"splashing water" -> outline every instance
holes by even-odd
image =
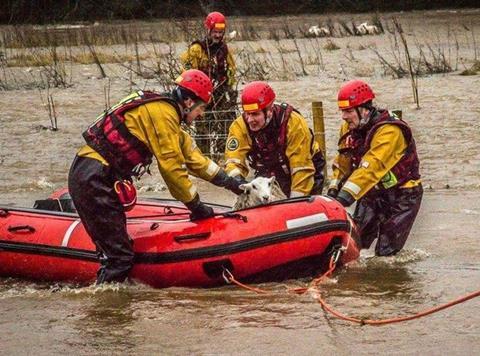
[[[369,251],[362,251],[360,258],[363,259],[368,266],[379,266],[383,265],[390,266],[394,266],[401,265],[424,260],[430,256],[429,252],[416,248],[411,249],[407,249],[400,251],[397,255],[385,257],[375,256]]]
[[[48,181],[46,177],[40,177],[40,179],[35,182],[35,185],[40,188],[43,189],[52,189],[54,186],[54,184]]]

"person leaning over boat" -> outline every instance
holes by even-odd
[[[360,80],[353,80],[344,84],[338,92],[338,105],[344,121],[341,127],[337,155],[333,163],[333,174],[326,194],[336,199],[345,207],[357,202],[353,217],[360,231],[362,248],[369,248],[375,239],[378,239],[375,248],[375,254],[379,256],[395,255],[402,249],[408,237],[420,207],[423,193],[419,170],[419,162],[414,138],[411,130],[407,123],[386,110],[378,109],[373,105],[374,93],[368,84]]]
[[[189,177],[189,173],[240,194],[239,182],[231,178],[215,163],[202,154],[192,139],[180,126],[183,121],[188,125],[203,114],[206,106],[211,98],[212,86],[211,81],[203,72],[196,70],[189,70],[180,75],[172,92],[164,94],[143,91],[139,91],[127,97],[104,113],[83,134],[87,144],[80,149],[70,169],[68,185],[74,204],[85,227],[101,255],[101,266],[97,274],[97,283],[117,281],[122,282],[127,276],[133,265],[134,256],[132,242],[127,233],[124,207],[136,201],[131,177],[139,177],[147,171],[154,155],[158,163],[159,170],[172,196],[181,201],[191,210],[190,216],[192,221],[214,216],[213,209],[201,202],[195,186]]]
[[[204,23],[206,34],[204,40],[197,40],[193,41],[185,52],[181,54],[180,60],[184,69],[198,69],[204,72],[212,81],[214,85],[213,98],[213,104],[216,110],[225,109],[229,109],[236,106],[237,93],[234,87],[236,82],[235,78],[236,68],[235,62],[231,51],[224,41],[224,37],[226,28],[226,18],[221,12],[211,12],[206,17]]]
[[[324,179],[323,170],[325,163],[322,153],[310,130],[304,117],[290,105],[285,103],[275,104],[275,91],[264,81],[254,81],[245,86],[241,95],[241,102],[243,113],[230,126],[225,152],[226,166],[227,173],[233,177],[246,177],[249,172],[249,167],[253,169],[255,176],[261,176],[268,177],[275,176],[286,196],[291,197],[302,196],[310,194],[321,194]]]

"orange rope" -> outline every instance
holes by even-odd
[[[329,269],[324,274],[319,277],[312,280],[309,287],[296,288],[286,289],[289,291],[298,294],[304,294],[307,290],[313,286],[315,287],[322,282],[321,281],[332,273],[335,269],[336,265],[334,261],[333,255],[329,263]],[[229,283],[233,283],[240,287],[253,292],[260,294],[270,294],[270,292],[266,290],[259,288],[252,287],[242,283],[234,278],[233,274],[229,270],[225,270],[223,275],[225,280]]]
[[[234,275],[229,274],[228,278],[227,276],[229,282],[233,283],[247,290],[252,291],[259,294],[270,294],[270,292],[262,289],[249,286],[238,281],[232,276]]]
[[[364,325],[382,325],[417,319],[434,313],[474,298],[480,296],[480,290],[438,306],[428,309],[409,316],[397,317],[386,319],[375,320],[367,319],[361,319],[344,315],[330,307],[320,296],[316,297],[323,309],[338,318],[347,321]],[[324,274],[317,278],[313,279],[308,287],[296,288],[287,289],[289,291],[298,294],[303,294],[313,287],[319,292],[318,285],[327,277],[332,274],[336,267],[335,258],[332,256],[329,263],[329,269]],[[259,294],[270,294],[270,292],[266,290],[249,286],[236,280],[230,272],[226,271],[228,275],[224,277],[227,281],[236,284],[236,285]]]
[[[336,266],[334,262],[332,257],[329,264],[329,270],[327,270],[324,274],[319,277],[316,278],[311,281],[309,286],[308,287],[294,288],[288,289],[288,291],[298,294],[303,294],[307,292],[312,286],[316,287],[327,277],[332,274]]]
[[[459,298],[452,301],[436,307],[431,308],[413,315],[408,316],[377,320],[364,319],[360,319],[344,315],[333,309],[320,297],[317,297],[318,302],[321,304],[322,308],[330,313],[336,317],[344,320],[353,322],[361,324],[376,325],[382,325],[416,319],[428,315],[432,314],[436,312],[450,307],[476,297],[480,296],[480,291],[476,291],[465,296]]]

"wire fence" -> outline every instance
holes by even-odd
[[[203,154],[217,161],[223,161],[226,141],[228,137],[229,128],[232,123],[241,113],[235,108],[234,110],[222,110],[206,111],[203,119],[195,122],[193,126],[188,129],[190,133]]]
[[[209,157],[218,162],[223,162],[226,142],[228,137],[229,128],[232,123],[241,113],[237,108],[229,110],[218,110],[206,111],[203,119],[195,122],[193,126],[186,128],[204,155]],[[312,112],[307,112],[304,116],[308,122],[312,122],[312,131],[315,138],[324,137],[325,134],[323,126],[317,127],[313,124],[314,120]],[[321,120],[323,120],[323,111]]]

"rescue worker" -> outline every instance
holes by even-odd
[[[224,153],[226,134],[229,126],[236,116],[237,96],[235,76],[236,68],[232,54],[224,40],[226,25],[225,16],[219,12],[212,12],[205,18],[204,25],[206,32],[204,40],[195,40],[184,53],[179,57],[184,69],[194,68],[203,71],[211,79],[214,86],[212,100],[207,109],[208,120],[198,123],[195,127],[198,144],[202,151],[216,157]]]
[[[192,139],[180,126],[183,121],[188,125],[203,114],[207,103],[211,100],[212,84],[208,77],[200,70],[188,70],[179,76],[172,92],[164,94],[142,91],[134,93],[102,114],[83,134],[87,144],[80,149],[70,169],[69,178],[69,188],[73,201],[86,230],[95,244],[99,253],[101,265],[97,274],[97,283],[124,281],[133,265],[134,255],[132,241],[127,234],[125,208],[133,205],[136,199],[135,189],[132,183],[132,177],[139,178],[143,173],[148,172],[153,156],[157,159],[159,170],[172,196],[185,204],[191,212],[190,217],[192,221],[215,216],[212,208],[202,203],[195,186],[189,178],[189,173],[240,194],[239,183],[230,177],[215,163],[202,154]]]
[[[253,169],[255,176],[275,177],[287,197],[294,197],[312,194],[321,194],[324,180],[323,173],[325,162],[321,151],[310,130],[304,117],[290,105],[285,103],[279,104],[274,103],[276,95],[270,85],[262,81],[254,81],[245,86],[241,95],[241,103],[243,111],[243,115],[237,118],[230,127],[225,151],[226,171],[231,177],[248,177],[249,167]]]
[[[333,174],[327,194],[336,199],[345,207],[357,202],[353,217],[359,228],[362,247],[368,249],[376,238],[378,240],[374,249],[377,256],[388,256],[397,254],[404,246],[420,207],[423,193],[419,170],[419,161],[412,132],[407,123],[389,112],[375,107],[372,101],[376,96],[368,84],[360,80],[353,80],[344,84],[338,92],[338,106],[342,114],[343,123],[340,130],[339,149],[333,164]]]
[[[204,22],[204,26],[206,30],[206,37],[202,40],[194,40],[189,47],[180,57],[183,69],[198,69],[204,72],[211,79],[214,86],[213,98],[211,107],[216,110],[225,109],[229,106],[235,106],[236,102],[237,94],[234,88],[236,82],[235,80],[236,66],[232,54],[224,40],[226,25],[226,20],[224,15],[219,12],[212,12],[207,15]]]

